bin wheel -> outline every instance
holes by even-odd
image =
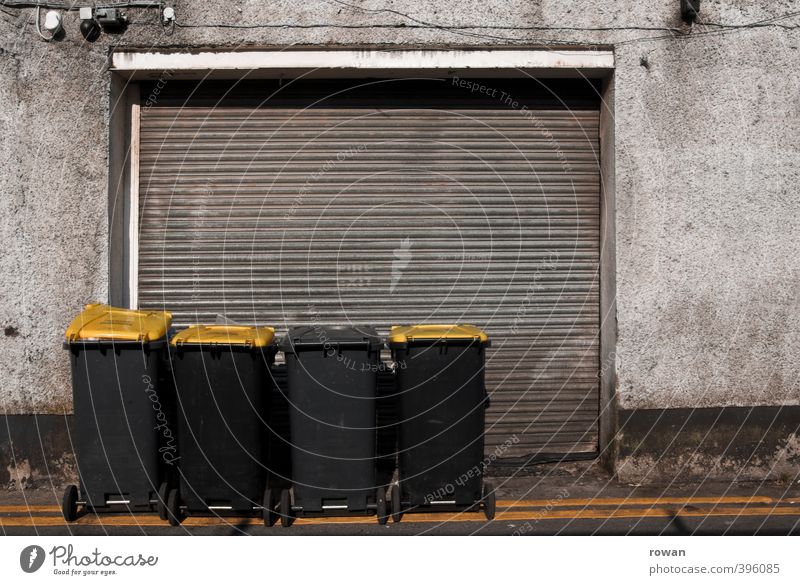
[[[169,491],[169,494],[167,500],[167,513],[169,524],[172,526],[177,526],[181,524],[182,520],[178,490],[174,488]]]
[[[400,488],[399,484],[394,484],[391,489],[391,513],[392,519],[394,523],[398,523],[401,521],[403,514],[402,509]]]
[[[281,490],[280,505],[280,509],[281,523],[282,527],[287,528],[291,526],[293,519],[293,515],[291,505],[290,491],[287,489]]]
[[[75,521],[77,519],[78,495],[78,488],[74,485],[69,485],[65,490],[62,500],[62,512],[65,520],[69,522]]]
[[[388,509],[386,498],[386,491],[383,487],[379,487],[376,494],[377,521],[381,525],[386,525],[388,521]]]
[[[262,505],[262,518],[266,527],[273,527],[277,520],[277,515],[275,511],[275,504],[273,492],[270,488],[266,488],[263,496]]]
[[[158,492],[158,496],[157,509],[160,520],[168,520],[167,505],[167,500],[169,493],[169,487],[167,482],[163,482],[160,486]]]
[[[483,495],[484,493],[483,502],[484,512],[486,519],[490,521],[494,519],[496,510],[496,495],[494,487],[491,483],[487,482],[483,484]]]

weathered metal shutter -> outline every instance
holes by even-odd
[[[503,457],[590,452],[597,451],[599,342],[599,251],[600,234],[599,113],[591,84],[573,82],[543,87],[537,82],[485,80],[500,89],[491,97],[438,80],[394,82],[322,82],[185,87],[175,81],[160,94],[158,103],[141,110],[138,295],[140,307],[170,309],[178,325],[214,319],[218,313],[239,321],[273,325],[281,332],[291,325],[314,322],[376,325],[384,334],[392,324],[460,322],[478,325],[491,334],[486,377],[492,401],[487,421],[487,454],[506,441],[511,447],[497,451]],[[501,91],[513,97],[516,106],[498,99]]]

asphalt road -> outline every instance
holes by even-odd
[[[34,503],[39,497],[11,503],[6,496],[0,504],[0,529],[7,535],[264,535],[286,536],[317,535],[621,535],[629,534],[646,535],[749,535],[753,534],[776,535],[800,534],[800,498],[778,491],[776,495],[760,495],[759,491],[740,495],[686,494],[647,496],[635,495],[537,499],[505,499],[498,501],[497,517],[489,523],[481,512],[450,512],[406,514],[400,523],[389,522],[386,526],[379,526],[374,517],[298,518],[291,527],[265,527],[259,518],[190,516],[178,527],[170,527],[155,514],[133,514],[126,512],[99,515],[85,513],[72,523],[66,523],[61,516],[59,507],[50,503]]]

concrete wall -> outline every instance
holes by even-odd
[[[6,333],[0,336],[0,413],[58,413],[71,410],[70,385],[60,338],[70,318],[89,300],[108,297],[107,151],[109,108],[108,52],[115,47],[221,47],[307,45],[418,46],[613,45],[617,64],[615,76],[618,336],[616,359],[619,404],[626,409],[709,406],[800,404],[800,322],[797,291],[800,284],[800,245],[798,241],[800,165],[800,82],[797,75],[800,30],[772,26],[721,33],[715,27],[696,25],[691,37],[678,14],[679,0],[593,2],[562,0],[437,0],[426,2],[379,0],[347,3],[246,0],[234,2],[174,2],[180,24],[269,24],[265,29],[178,28],[168,37],[155,11],[129,10],[133,24],[121,35],[104,34],[95,44],[87,44],[78,33],[77,13],[67,14],[65,39],[50,43],[41,42],[33,28],[32,10],[3,9],[0,20],[0,322]],[[704,0],[701,17],[708,22],[745,23],[800,10],[800,1]],[[446,29],[441,26],[471,27],[483,23],[487,28]],[[800,24],[798,17],[780,24]]]

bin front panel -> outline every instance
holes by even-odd
[[[478,345],[441,345],[417,346],[395,350],[400,423],[399,442],[399,475],[403,497],[413,505],[421,505],[437,501],[454,501],[459,505],[469,505],[480,499],[483,468],[484,426],[485,417],[484,348]]]
[[[81,494],[91,507],[102,508],[108,500],[130,500],[130,505],[135,507],[148,506],[158,489],[161,478],[160,467],[159,440],[168,411],[168,398],[160,386],[158,370],[159,360],[158,351],[145,349],[141,345],[124,347],[122,345],[79,343],[70,347],[75,419],[73,442],[80,476]]]
[[[178,402],[178,423],[180,458],[180,490],[182,501],[190,510],[203,511],[209,506],[231,506],[234,510],[251,511],[253,506],[261,504],[267,473],[267,419],[271,382],[268,372],[268,362],[272,360],[258,351],[220,347],[205,349],[191,348],[173,349],[173,365]]]
[[[320,512],[323,505],[347,505],[349,511],[365,510],[367,505],[372,502],[377,488],[375,479],[376,451],[376,427],[375,403],[378,363],[378,350],[343,349],[327,351],[320,347],[300,350],[286,355],[288,380],[292,454],[292,467],[295,504],[310,512]]]

